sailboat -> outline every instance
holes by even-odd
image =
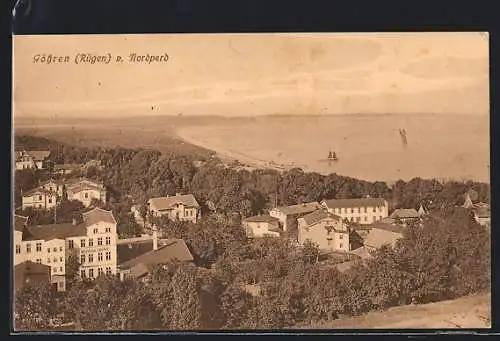
[[[331,161],[336,161],[338,160],[336,152],[329,151],[328,160]]]
[[[399,129],[399,132],[404,146],[407,146],[408,142],[407,139],[406,130],[404,129]]]

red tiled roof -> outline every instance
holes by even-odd
[[[323,202],[328,209],[335,208],[347,208],[366,207],[370,207],[383,206],[386,204],[386,200],[382,198],[359,198],[357,199],[334,199],[324,200]]]
[[[161,197],[153,198],[149,199],[150,205],[154,205],[158,210],[171,209],[176,204],[182,204],[188,207],[199,207],[199,205],[195,198],[191,193],[186,195],[180,195],[165,197]]]

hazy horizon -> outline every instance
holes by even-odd
[[[52,116],[93,117],[171,116],[181,114],[187,116],[325,115],[354,114],[450,114],[489,116],[489,50],[487,33],[451,33],[379,33],[333,34],[329,33],[247,34],[84,35],[78,36],[13,36],[13,100],[15,117],[48,117]],[[166,51],[171,59],[162,65],[147,64],[33,64],[34,54],[73,55],[78,52],[124,54],[158,54]]]

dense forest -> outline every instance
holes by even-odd
[[[287,239],[267,237],[248,241],[238,225],[211,220],[179,226],[176,222],[165,228],[170,236],[183,236],[189,243],[195,256],[196,266],[172,262],[164,268],[152,269],[149,283],[131,279],[122,282],[113,277],[101,277],[93,282],[74,281],[66,293],[53,293],[48,286],[27,286],[17,292],[15,298],[16,328],[28,330],[50,330],[49,321],[64,312],[64,319],[75,322],[74,329],[81,330],[227,329],[251,328],[262,329],[288,328],[362,314],[367,312],[410,303],[417,304],[454,298],[490,289],[490,234],[476,223],[468,210],[461,208],[448,208],[427,216],[422,226],[410,226],[394,248],[382,247],[365,263],[357,263],[343,272],[317,261],[319,250],[313,244],[298,249]]]
[[[91,160],[100,160],[104,168],[89,167],[83,174],[73,174],[101,181],[107,186],[110,198],[107,207],[112,209],[119,222],[119,232],[123,235],[135,234],[139,228],[129,218],[130,207],[134,204],[144,204],[149,197],[193,193],[202,206],[204,215],[214,211],[220,215],[237,214],[242,217],[263,213],[275,204],[285,205],[336,198],[382,197],[388,200],[391,208],[418,208],[422,203],[430,210],[463,204],[465,191],[472,190],[477,194],[477,200],[490,203],[490,185],[484,183],[456,181],[441,182],[434,179],[415,178],[407,182],[399,181],[390,186],[384,182],[369,182],[335,174],[326,175],[294,169],[283,172],[267,169],[259,169],[251,171],[225,166],[219,159],[202,154],[184,154],[164,153],[154,150],[149,150],[118,148],[90,148],[70,146],[59,142],[37,137],[25,136],[16,136],[15,143],[31,149],[40,149],[49,148],[52,152],[50,158],[51,164],[70,163],[85,163]],[[52,177],[50,171],[40,172],[25,170],[16,172],[14,191],[16,208],[21,204],[20,193],[35,187],[37,183]],[[40,219],[33,219],[32,222],[50,222],[54,214],[50,212]],[[71,218],[59,215],[64,221]]]

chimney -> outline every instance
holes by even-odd
[[[75,226],[77,225],[77,221],[76,217],[73,217],[72,221],[72,225]]]
[[[156,226],[153,230],[153,249],[155,252],[158,248],[158,239],[157,234],[157,230]]]

